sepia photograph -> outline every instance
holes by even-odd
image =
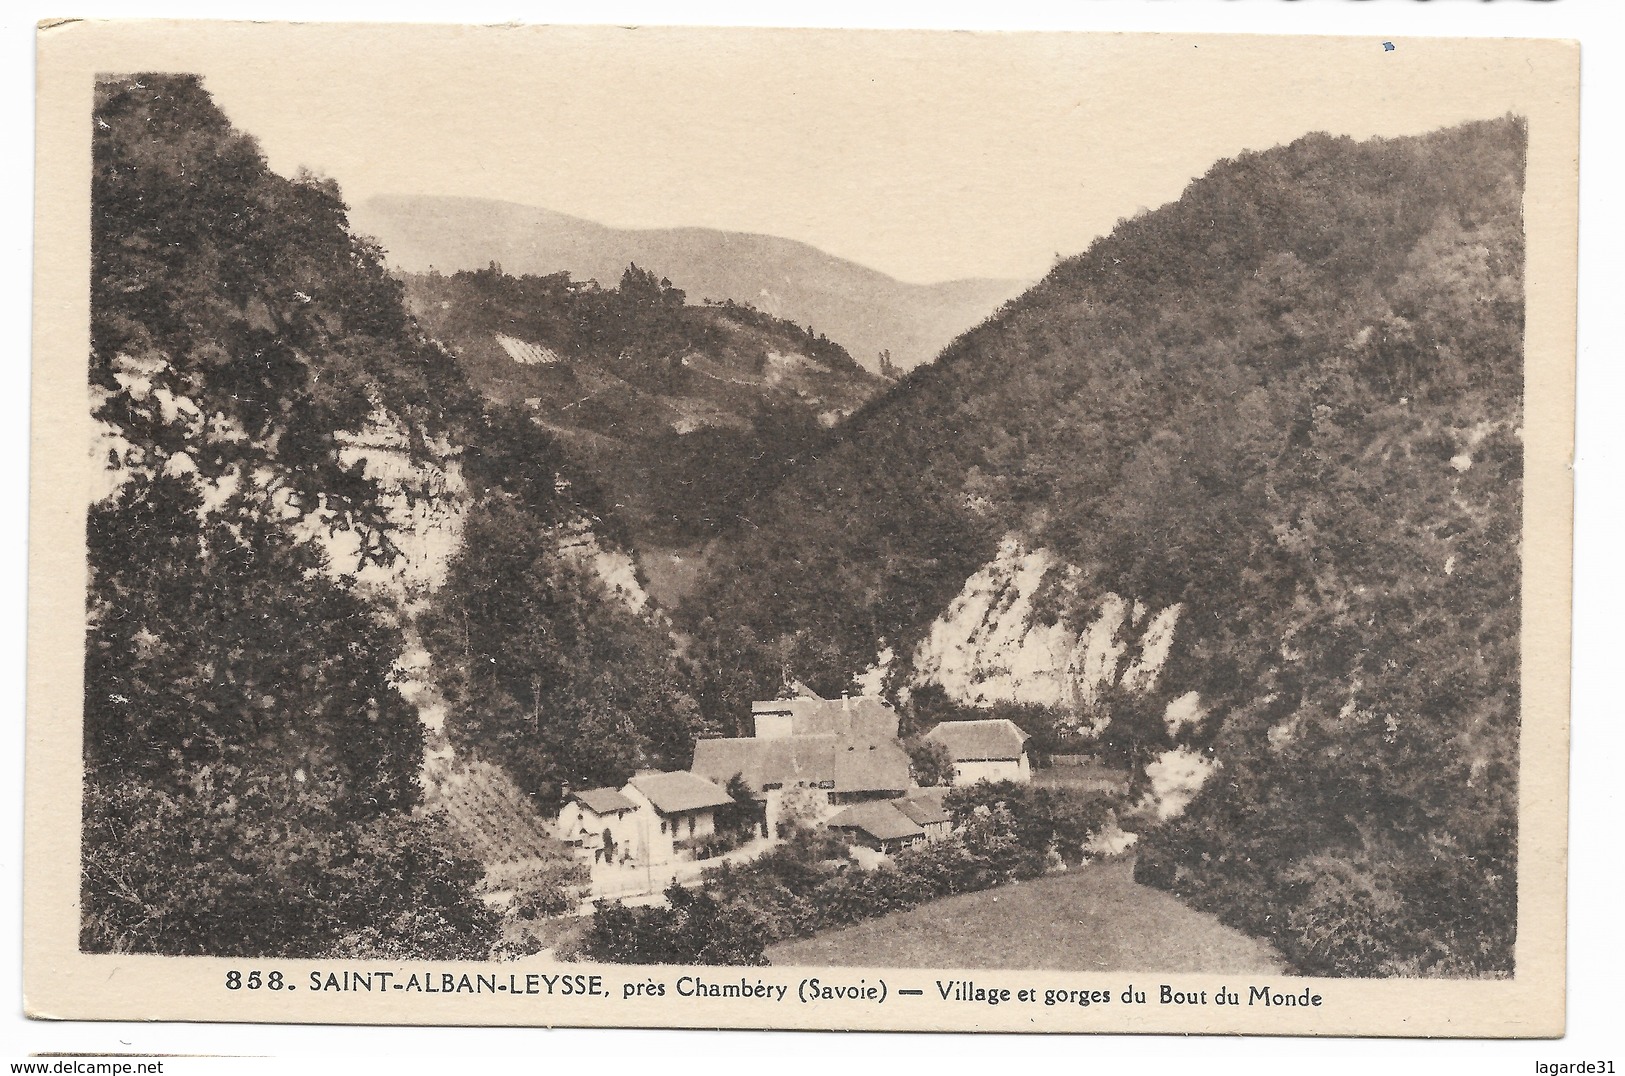
[[[30,1012],[36,1016],[325,1021],[1546,1035],[1562,1033],[1577,49],[1554,41],[596,28],[80,23],[41,27],[40,206],[63,246],[38,249],[69,328],[36,352],[35,461],[33,645],[58,673],[32,673],[29,806]],[[1408,1012],[1407,989],[1529,1001],[1521,1011]]]

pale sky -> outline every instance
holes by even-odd
[[[285,26],[237,26],[153,39],[149,47],[172,69],[197,70],[234,123],[256,136],[274,168],[287,173],[302,165],[337,180],[352,204],[379,193],[481,196],[535,205],[622,227],[706,226],[792,237],[912,282],[971,276],[1037,278],[1057,256],[1079,252],[1121,217],[1168,202],[1220,157],[1272,146],[1318,129],[1361,137],[1408,134],[1524,108],[1539,79],[1515,41],[1402,39],[1388,52],[1380,39],[858,32]]]

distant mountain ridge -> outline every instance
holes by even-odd
[[[352,210],[352,225],[382,242],[391,265],[408,272],[473,270],[497,262],[511,275],[568,272],[577,279],[595,279],[610,287],[629,263],[656,266],[694,299],[735,300],[817,329],[845,347],[864,368],[879,371],[879,353],[887,350],[899,371],[930,361],[959,334],[981,322],[1026,287],[1027,281],[970,278],[928,285],[907,283],[798,241],[766,235],[691,227],[660,229],[619,229],[545,209],[489,199],[391,195],[372,198]]]

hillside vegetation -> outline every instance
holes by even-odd
[[[1507,975],[1514,943],[1519,662],[1524,125],[1510,117],[1410,138],[1361,142],[1321,135],[1218,163],[1175,203],[1128,220],[847,422],[818,461],[778,488],[715,559],[707,587],[683,608],[683,622],[703,643],[706,712],[726,715],[793,674],[823,692],[839,691],[888,649],[887,688],[906,698],[917,685],[912,661],[931,624],[1009,536],[1069,564],[1066,584],[1033,597],[1034,621],[1081,620],[1107,594],[1143,608],[1181,610],[1173,645],[1158,673],[1099,693],[1111,721],[1102,738],[1137,764],[1178,743],[1218,768],[1186,813],[1143,838],[1137,876],[1272,942],[1302,971],[1337,974]],[[1087,714],[1041,714],[1040,721],[1089,736]],[[1201,702],[1165,724],[1164,705],[1192,691]]]
[[[697,545],[738,524],[741,512],[827,439],[827,431],[887,384],[858,366],[843,348],[821,335],[730,300],[704,305],[689,303],[683,291],[645,267],[624,266],[613,289],[566,275],[509,277],[494,265],[477,271],[409,276],[406,283],[410,306],[425,329],[451,351],[469,384],[494,403],[524,409],[552,432],[576,473],[592,475],[639,548]]]
[[[553,808],[568,789],[621,783],[640,766],[684,766],[696,735],[728,729],[793,678],[833,697],[856,679],[896,697],[912,727],[991,709],[1034,730],[1041,750],[1091,751],[1128,770],[1137,878],[1270,943],[1299,972],[1347,975],[1508,975],[1516,918],[1523,277],[1523,125],[1511,117],[1405,139],[1358,142],[1319,135],[1217,164],[1175,203],[1130,220],[889,389],[821,335],[739,303],[697,304],[646,267],[619,265],[616,287],[488,270],[416,277],[403,287],[373,244],[356,238],[333,183],[276,176],[191,76],[140,75],[99,82],[93,150],[90,391],[102,481],[89,514],[82,943],[90,951],[471,959],[490,952],[499,926],[474,889],[505,843],[480,819]],[[906,870],[841,884],[848,919],[930,898],[1043,871],[1043,826],[1007,869],[927,849]],[[645,600],[627,548],[696,545],[675,627]],[[545,835],[512,821],[508,852],[524,847],[537,910],[563,896]],[[490,810],[423,783],[428,699],[444,774],[484,773],[469,789],[504,790]],[[791,922],[778,883],[760,871],[740,878]],[[1041,657],[1059,654],[1041,694],[1027,689]],[[1026,665],[971,653],[1018,642]],[[661,919],[690,941],[682,908]]]
[[[436,352],[413,329],[375,251],[345,232],[342,203],[328,184],[270,174],[251,140],[233,130],[192,77],[109,78],[97,86],[92,199],[91,386],[109,492],[90,509],[90,594],[86,668],[83,946],[89,950],[217,954],[417,953],[452,958],[484,953],[495,926],[470,892],[479,867],[442,851],[434,822],[418,816],[423,730],[392,682],[391,663],[401,647],[398,623],[333,567],[317,533],[360,533],[361,562],[389,559],[389,515],[377,484],[343,456],[344,439],[386,415],[422,454],[454,426],[456,393]]]

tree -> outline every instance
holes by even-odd
[[[923,787],[948,786],[954,783],[956,770],[952,754],[945,745],[918,737],[907,744],[911,767],[911,774],[916,783]]]
[[[111,490],[89,510],[81,945],[95,951],[274,956],[480,957],[494,940],[495,920],[473,893],[478,867],[446,854],[434,823],[416,818],[423,728],[394,685],[393,660],[403,649],[399,623],[353,585],[354,566],[329,564],[322,537],[340,530],[360,531],[363,563],[392,557],[388,506],[341,441],[380,420],[403,433],[412,453],[456,424],[464,401],[435,348],[414,331],[377,248],[350,235],[336,186],[306,174],[291,182],[271,173],[251,140],[232,129],[193,76],[148,75],[104,79],[97,85],[91,222],[91,394]]]
[[[756,834],[758,826],[762,824],[763,809],[757,802],[750,787],[741,774],[736,773],[727,780],[724,789],[732,802],[716,811],[716,824],[718,832],[734,840],[748,839]]]
[[[593,917],[584,949],[587,955],[597,961],[626,964],[689,964],[755,966],[767,963],[764,953],[768,938],[761,920],[734,907],[726,907],[706,889],[687,889],[674,883],[665,893],[669,907],[629,908],[615,901],[600,907]]]
[[[584,563],[561,550],[572,538],[573,524],[548,526],[560,509],[539,510],[497,486],[469,513],[464,525],[464,541],[423,623],[423,639],[443,671],[442,686],[451,707],[447,728],[455,741],[500,763],[524,789],[546,802],[557,802],[565,787],[621,786],[641,765],[685,766],[701,723],[697,706],[682,688],[683,677],[666,634],[615,599]]]
[[[1145,788],[1147,781],[1145,767],[1160,753],[1175,745],[1165,718],[1166,705],[1158,695],[1117,684],[1108,690],[1103,705],[1110,717],[1098,741],[1099,752],[1109,761],[1129,770],[1131,791],[1138,792]]]

